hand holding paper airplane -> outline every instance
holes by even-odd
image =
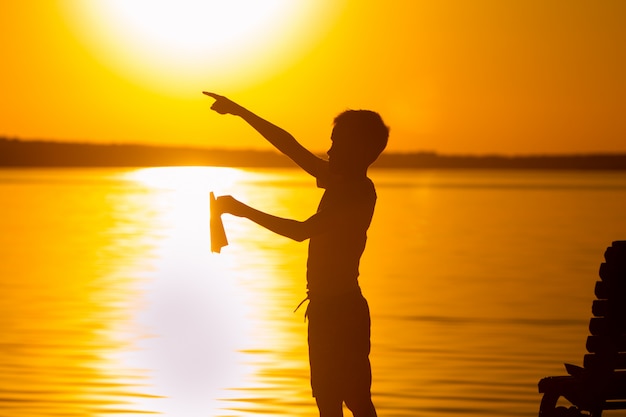
[[[214,193],[210,191],[210,230],[211,252],[216,253],[221,253],[221,248],[228,245],[228,242],[221,217],[221,213],[217,210],[216,203],[216,199]]]

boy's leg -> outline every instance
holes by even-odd
[[[341,406],[344,401],[356,417],[371,417],[377,415],[372,403],[370,390],[371,382],[371,369],[369,361],[370,341],[370,319],[367,301],[360,295],[337,299],[335,303],[319,303],[312,301],[308,308],[309,326],[309,356],[311,367],[311,382],[321,416],[342,416]]]
[[[373,404],[370,396],[365,396],[358,398],[346,398],[345,402],[347,406],[350,410],[354,417],[377,417],[377,413]]]
[[[340,399],[324,396],[319,396],[315,398],[319,412],[320,417],[343,417],[343,401]]]
[[[350,376],[347,381],[349,381],[344,393],[344,400],[354,417],[376,417],[377,413],[371,399],[371,367],[369,359],[370,347],[370,316],[368,304],[364,297],[359,297],[350,307],[351,317],[344,330],[349,339],[345,344],[350,347],[349,352],[344,359],[346,363],[345,369]]]

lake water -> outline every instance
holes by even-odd
[[[274,235],[245,220],[225,216],[224,221],[230,244],[219,254],[210,253],[208,221],[209,191],[232,194],[256,207],[281,216],[304,219],[315,211],[321,192],[310,178],[294,170],[246,170],[200,167],[136,169],[0,169],[0,416],[137,416],[149,414],[188,417],[203,416],[318,415],[309,388],[304,311],[292,312],[305,295],[306,245]],[[536,416],[540,400],[536,384],[543,376],[564,374],[563,362],[582,364],[595,284],[605,248],[614,240],[626,239],[626,172],[460,171],[371,171],[380,196],[361,267],[361,284],[372,311],[373,398],[380,416]],[[624,417],[623,410],[605,414]]]

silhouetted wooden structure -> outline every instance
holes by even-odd
[[[615,241],[605,252],[605,262],[600,265],[599,275],[601,280],[596,283],[595,292],[597,299],[593,301],[592,310],[593,316],[590,321],[586,348],[589,353],[585,355],[583,367],[569,364],[564,364],[569,375],[543,378],[538,384],[539,392],[543,394],[539,412],[539,417],[591,415],[593,417],[599,417],[604,410],[626,409],[626,241]],[[556,405],[561,396],[572,404],[569,408]]]

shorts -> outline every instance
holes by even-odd
[[[328,298],[311,300],[307,310],[307,316],[309,321],[308,330],[309,356],[311,375],[311,386],[314,397],[334,397],[338,399],[371,397],[371,367],[369,359],[370,347],[370,314],[367,301],[359,291],[351,294]]]

